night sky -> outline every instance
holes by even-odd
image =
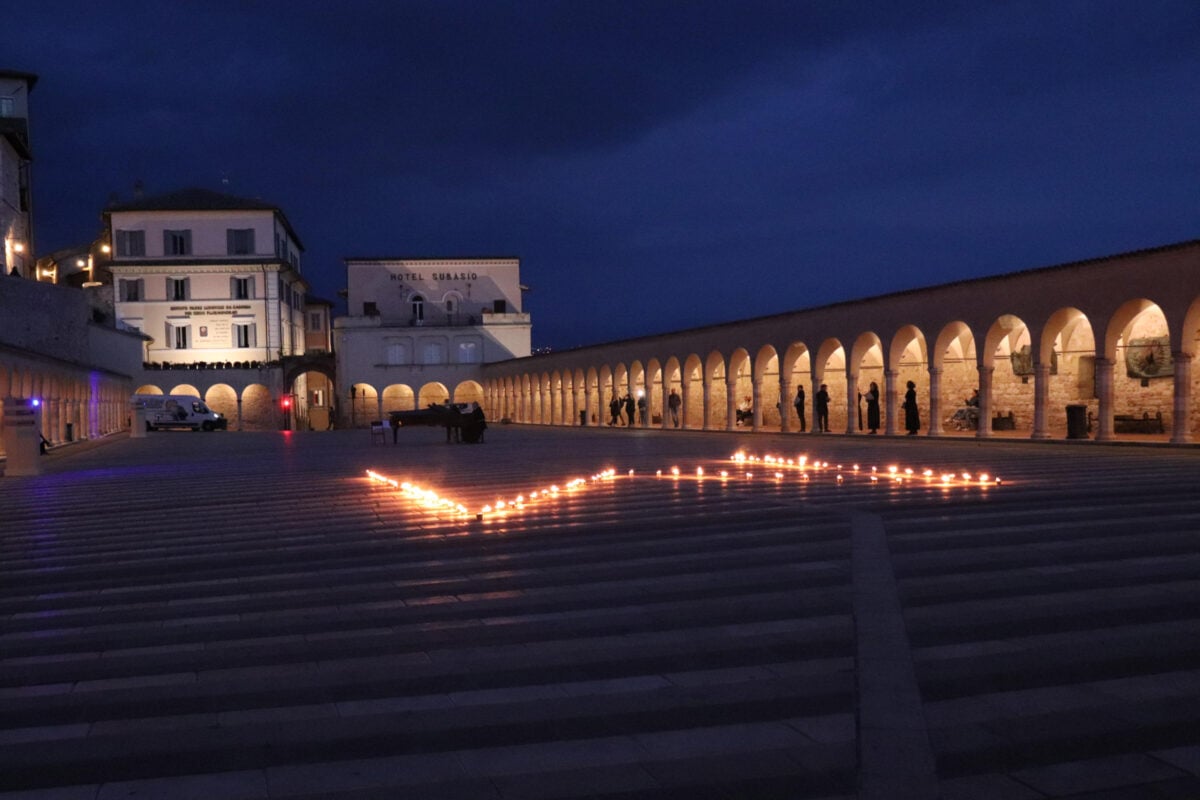
[[[357,2],[63,2],[36,0],[5,12],[0,67],[39,75],[31,100],[36,245],[40,254],[93,240],[110,196],[128,201],[138,180],[150,195],[196,186],[269,201],[283,209],[306,246],[304,273],[317,295],[336,301],[349,256],[519,256],[535,347],[565,348],[766,314],[1200,238],[1200,4],[1193,0],[985,2],[657,2],[653,0]]]

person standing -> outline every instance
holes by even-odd
[[[879,403],[880,395],[879,389],[876,382],[871,382],[868,390],[865,394],[866,400],[866,406],[867,426],[869,430],[869,434],[876,434],[877,430],[880,426],[880,407]]]
[[[681,404],[681,399],[678,393],[673,388],[669,395],[667,405],[674,427],[678,428],[680,424],[679,419],[679,415]]]
[[[620,400],[614,391],[609,405],[611,418],[610,419],[609,426],[615,426],[618,424],[622,406]]]
[[[826,384],[821,384],[815,397],[816,427],[816,432],[829,432],[829,402],[830,398],[828,393]]]
[[[639,394],[637,401],[638,417],[639,425],[645,426],[647,419],[647,400],[645,394]]]
[[[635,402],[632,396],[627,393],[624,398],[624,405],[627,422],[626,421],[626,426],[633,426],[635,422]]]
[[[797,387],[797,392],[793,402],[799,419],[799,432],[806,432],[806,394],[803,385]]]
[[[907,431],[907,435],[916,435],[920,428],[919,411],[916,398],[915,383],[911,381],[908,381],[903,405],[905,414],[905,426]]]

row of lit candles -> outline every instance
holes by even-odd
[[[755,478],[755,472],[746,466],[760,465],[777,481],[783,480],[789,471],[798,472],[801,480],[807,482],[811,476],[831,475],[839,486],[848,478],[863,478],[873,484],[883,480],[895,483],[916,482],[948,488],[954,486],[999,487],[1001,480],[984,472],[936,472],[929,468],[918,472],[912,468],[890,465],[881,471],[876,465],[864,470],[859,464],[831,466],[828,461],[810,460],[804,455],[792,458],[769,455],[759,457],[738,451],[730,457],[747,480]],[[614,481],[618,471],[610,468],[594,474],[589,479],[575,478],[560,486],[556,484],[506,499],[500,498],[484,506],[473,515],[478,521],[486,517],[524,511],[531,506],[559,499],[562,495],[578,492],[591,485]],[[401,482],[368,469],[367,474],[371,481],[390,486],[423,507],[437,512],[466,517],[472,514],[465,505],[441,496],[434,490],[408,482]],[[661,468],[654,473],[656,478],[683,479],[684,474],[677,465],[664,472]],[[719,470],[712,478],[725,482],[734,477],[729,470]],[[703,467],[697,467],[693,476],[699,481],[710,477]],[[629,469],[626,476],[635,477],[635,470]]]

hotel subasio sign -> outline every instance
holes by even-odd
[[[414,283],[437,282],[470,281],[477,280],[479,275],[475,272],[442,271],[437,272],[430,272],[428,280],[423,272],[409,272],[391,273],[389,278],[393,281]]]

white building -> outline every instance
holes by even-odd
[[[37,80],[36,76],[28,73],[0,69],[0,267],[4,274],[28,278],[34,278],[31,182],[30,176],[31,152],[29,133],[29,95]]]
[[[281,210],[270,204],[199,189],[190,189],[110,206],[104,213],[112,248],[112,261],[107,265],[114,281],[114,311],[118,326],[146,334],[144,361],[154,365],[197,364],[213,365],[276,361],[283,357],[305,353],[304,297],[308,287],[301,275],[300,256],[304,248]]]
[[[480,365],[531,354],[531,321],[522,306],[519,259],[510,257],[488,258],[415,259],[401,258],[347,258],[347,296],[349,315],[334,321],[334,337],[342,424],[362,425],[391,411],[421,408],[435,402],[483,402]]]

